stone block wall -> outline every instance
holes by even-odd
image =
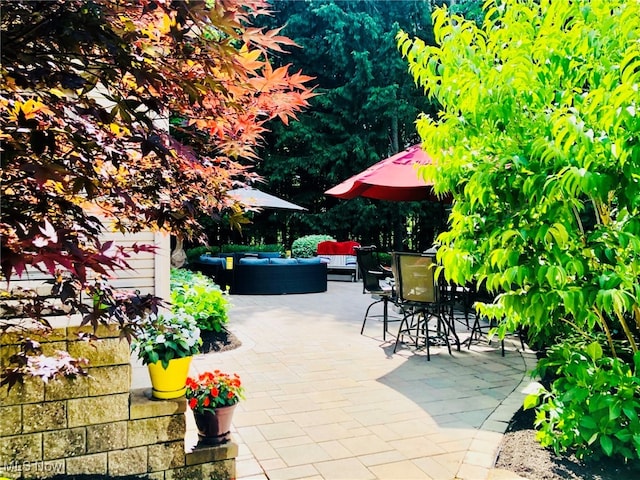
[[[80,327],[57,329],[46,338],[31,337],[41,342],[44,351],[66,350],[73,356],[89,358],[89,376],[44,382],[38,379],[29,379],[9,390],[5,387],[0,388],[0,477],[32,479],[58,478],[89,474],[105,478],[134,475],[152,480],[177,479],[235,479],[235,460],[238,446],[232,442],[222,446],[198,448],[189,453],[185,452],[185,398],[158,401],[150,398],[150,391],[130,390],[131,374],[129,343],[118,338],[117,332],[101,327],[98,332],[99,340],[93,345],[78,339],[78,333],[90,330]],[[0,365],[6,366],[8,359],[17,349],[17,337],[5,334],[0,340]]]

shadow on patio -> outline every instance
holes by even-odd
[[[242,342],[242,347],[232,351],[202,355],[194,359],[192,373],[216,368],[241,375],[248,398],[239,404],[234,417],[234,440],[239,443],[238,478],[247,480],[310,479],[350,480],[363,479],[479,479],[487,477],[507,422],[523,401],[519,389],[528,379],[522,354],[509,345],[503,358],[497,343],[490,347],[477,344],[450,357],[444,348],[433,349],[430,363],[420,352],[403,349],[393,355],[390,338],[382,342],[382,325],[369,321],[364,335],[359,334],[363,315],[370,300],[359,283],[329,282],[329,291],[318,294],[272,296],[231,296],[230,329]]]

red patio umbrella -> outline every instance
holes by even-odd
[[[344,199],[351,199],[359,196],[383,200],[402,201],[437,200],[431,185],[418,176],[416,165],[430,164],[433,160],[422,149],[420,143],[383,160],[326,191],[325,194]]]

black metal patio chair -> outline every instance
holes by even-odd
[[[376,246],[365,246],[363,247],[355,247],[358,266],[363,283],[363,293],[371,295],[374,300],[368,307],[365,313],[360,333],[363,334],[366,323],[368,318],[381,318],[383,322],[383,340],[386,340],[386,335],[388,332],[388,322],[398,320],[389,318],[389,303],[395,304],[395,291],[393,285],[393,275],[391,270],[381,265],[378,258]],[[383,306],[383,313],[380,315],[369,315],[372,307],[380,302]]]
[[[451,355],[450,336],[459,346],[459,341],[454,329],[449,323],[443,303],[440,302],[440,292],[435,279],[435,260],[429,255],[415,253],[393,252],[393,260],[396,283],[397,303],[403,314],[400,324],[394,348],[394,354],[405,336],[412,340],[417,349],[422,341],[427,352],[427,360],[430,360],[430,345],[435,344],[445,344]]]
[[[478,288],[473,284],[468,287],[470,300],[469,301],[474,311],[475,316],[469,337],[465,342],[469,350],[473,341],[480,341],[484,336],[487,340],[490,345],[489,332],[497,326],[496,322],[492,320],[485,323],[480,323],[483,317],[473,306],[477,301],[482,302],[491,303],[495,300],[495,295],[490,293],[484,288]],[[515,333],[517,335],[523,352],[526,350],[522,329],[518,328]],[[501,339],[501,355],[505,357],[505,344],[504,339]]]

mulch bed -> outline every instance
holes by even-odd
[[[210,331],[201,331],[201,337],[203,341],[202,348],[202,353],[218,352],[222,352],[235,349],[242,345],[241,341],[231,332],[223,328],[220,332]]]
[[[626,465],[620,461],[607,458],[589,461],[580,461],[572,455],[559,457],[554,454],[552,450],[542,448],[535,438],[535,430],[533,426],[535,415],[534,409],[525,411],[521,408],[513,417],[501,444],[496,466],[498,468],[516,473],[520,476],[532,480],[617,480],[640,479],[640,462],[631,463]]]

